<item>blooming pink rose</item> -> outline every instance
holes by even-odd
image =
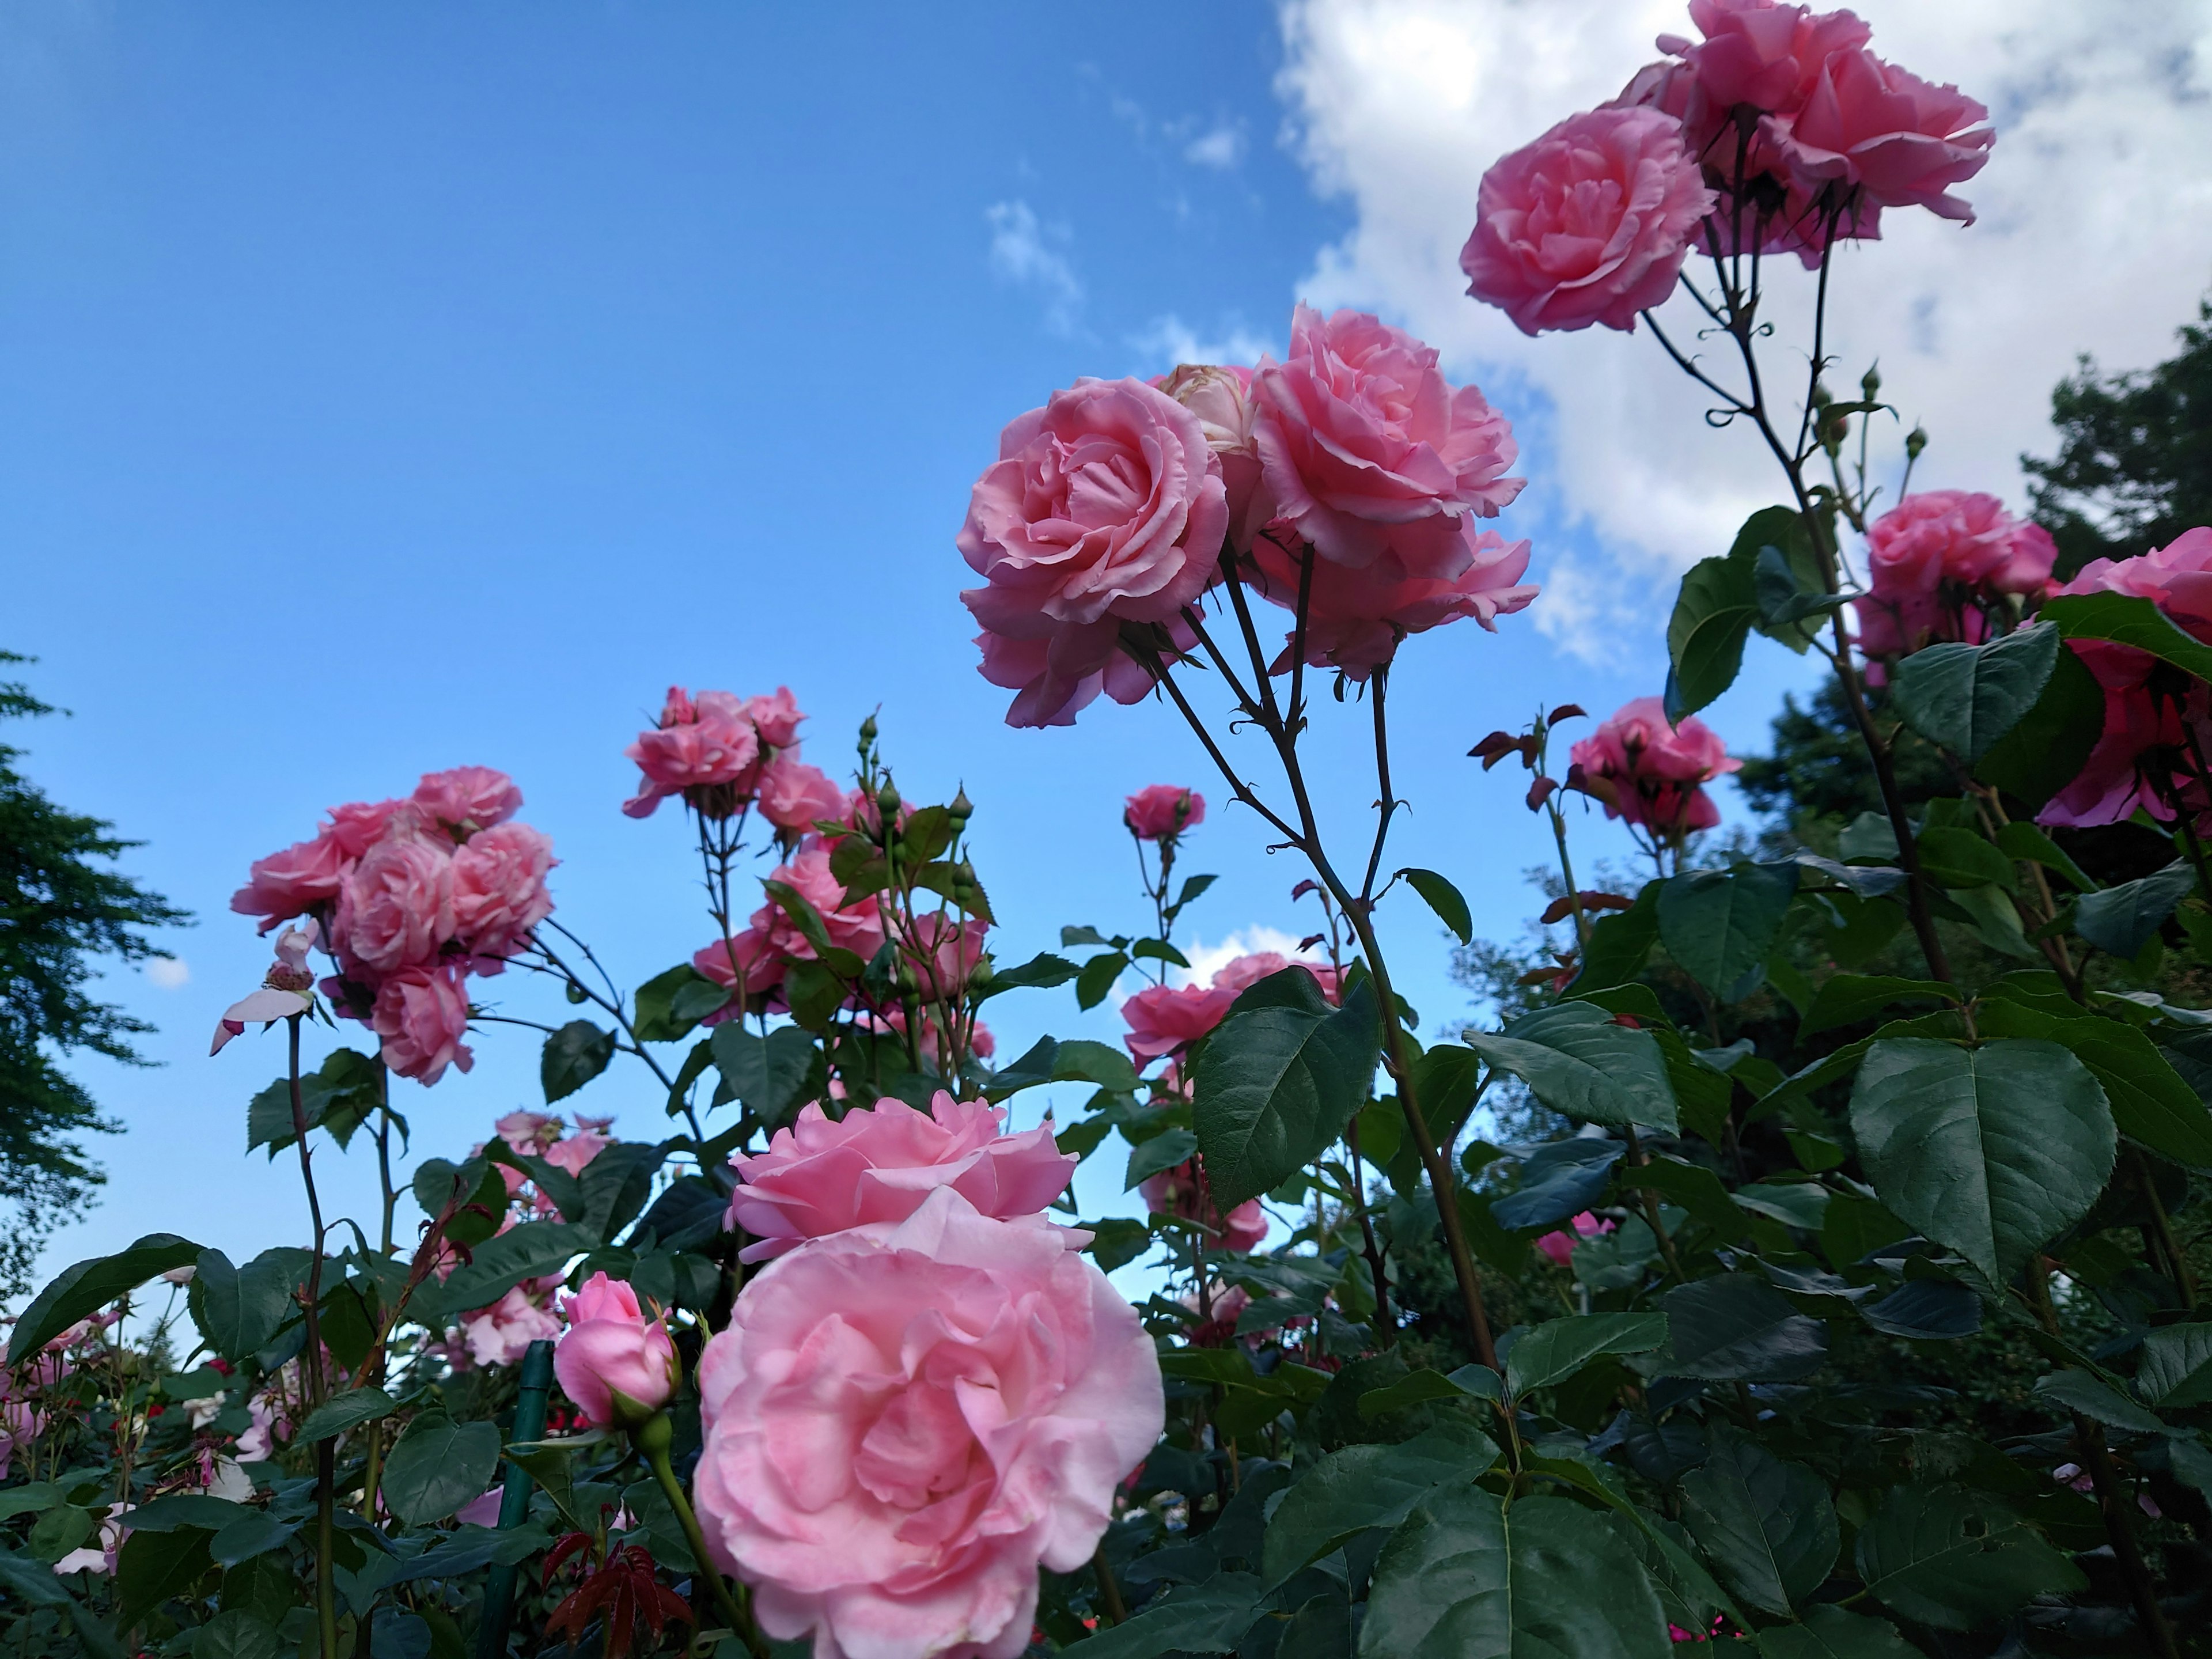
[[[1223,1020],[1235,1000],[1236,991],[1229,988],[1172,988],[1154,986],[1140,991],[1121,1005],[1121,1013],[1130,1029],[1123,1039],[1132,1055],[1141,1063],[1169,1054],[1210,1033]]]
[[[1206,1248],[1247,1254],[1264,1241],[1271,1224],[1257,1199],[1245,1201],[1224,1216],[1213,1205],[1200,1159],[1194,1158],[1146,1178],[1139,1187],[1150,1211],[1194,1221],[1213,1230]]]
[[[1801,108],[1786,124],[1768,117],[1761,130],[1796,176],[1859,191],[1880,207],[1918,205],[1963,224],[1973,222],[1972,207],[1948,190],[1979,173],[1994,139],[1984,106],[1948,85],[1936,86],[1859,49],[1831,52]]]
[[[378,842],[352,871],[342,894],[332,934],[343,957],[379,974],[434,963],[455,930],[453,845],[441,837],[398,834]]]
[[[554,864],[550,837],[526,824],[509,823],[475,833],[452,860],[452,886],[455,935],[477,957],[497,959],[513,956],[526,947],[532,930],[551,913],[554,906],[546,888],[546,876]]]
[[[733,992],[732,1000],[702,1023],[715,1025],[743,1012],[745,998],[766,995],[780,986],[789,956],[779,942],[796,936],[790,929],[772,935],[769,927],[750,926],[725,940],[708,944],[696,952],[691,962],[696,972]]]
[[[1206,810],[1205,798],[1194,790],[1182,787],[1155,783],[1125,799],[1124,823],[1137,839],[1153,842],[1170,841],[1204,822]]]
[[[1661,48],[1679,52],[1693,73],[1705,101],[1717,121],[1739,105],[1747,105],[1762,112],[1793,115],[1802,108],[1832,54],[1863,48],[1870,38],[1869,28],[1849,10],[1814,15],[1806,7],[1773,3],[1775,0],[1689,0],[1690,17],[1706,39],[1697,46],[1677,39],[1662,39]],[[1710,155],[1705,158],[1717,167],[1726,167],[1733,157]]]
[[[1569,1266],[1574,1248],[1580,1240],[1614,1231],[1617,1224],[1609,1218],[1601,1219],[1586,1210],[1571,1219],[1571,1234],[1565,1231],[1554,1231],[1540,1237],[1535,1242],[1536,1247],[1558,1265],[1563,1267]]]
[[[386,977],[376,994],[371,1024],[381,1041],[382,1058],[394,1072],[428,1085],[435,1084],[450,1064],[465,1073],[472,1068],[472,1052],[462,1040],[466,1033],[470,1007],[455,968],[409,965]]]
[[[325,832],[337,842],[343,858],[355,861],[365,855],[370,847],[383,837],[396,816],[399,816],[410,803],[394,799],[381,801],[347,803],[330,809],[328,815],[331,822]]]
[[[332,830],[326,827],[312,838],[255,860],[249,867],[249,882],[232,896],[229,907],[234,913],[263,917],[259,931],[264,933],[283,921],[337,900],[352,861]]]
[[[1460,568],[1465,552],[1458,520],[1467,514],[1490,518],[1517,495],[1526,480],[1503,477],[1517,453],[1509,424],[1473,386],[1453,389],[1441,375],[1435,350],[1370,315],[1342,309],[1326,319],[1302,304],[1296,308],[1287,361],[1263,358],[1254,374],[1255,430],[1273,512],[1328,561],[1363,568],[1391,553],[1407,572],[1431,576]]]
[[[805,718],[787,687],[779,687],[773,695],[757,695],[744,700],[742,713],[754,725],[761,742],[777,749],[787,748],[796,742],[798,727]]]
[[[848,904],[844,888],[831,871],[830,852],[819,844],[805,848],[787,862],[775,869],[768,879],[786,884],[810,902],[821,917],[831,945],[846,949],[866,961],[872,958],[884,945],[883,925],[876,897],[870,894]],[[771,901],[752,916],[753,926],[769,932],[788,956],[811,960],[817,953],[780,906]]]
[[[1164,1419],[1158,1357],[1136,1315],[1096,1267],[1050,1229],[981,1217],[956,1190],[938,1188],[911,1217],[821,1237],[774,1262],[748,1285],[726,1328],[708,1340],[698,1368],[704,1443],[694,1495],[713,1564],[750,1582],[763,1631],[781,1641],[812,1634],[815,1659],[1015,1659],[1030,1638],[1041,1566],[1062,1573],[1085,1567],[1112,1516],[1115,1489],[1155,1444]]]
[[[1152,383],[1199,416],[1206,441],[1221,465],[1231,539],[1240,547],[1249,544],[1258,526],[1251,521],[1253,504],[1260,498],[1261,462],[1252,428],[1250,389],[1253,370],[1245,367],[1184,364]]]
[[[556,1141],[543,1153],[546,1162],[572,1176],[580,1176],[585,1168],[611,1143],[605,1135],[596,1131],[580,1127],[576,1134]]]
[[[1720,737],[1692,716],[1670,727],[1660,697],[1647,696],[1632,700],[1599,726],[1594,735],[1574,744],[1570,756],[1579,774],[1574,785],[1604,803],[1607,815],[1666,837],[1709,829],[1719,822],[1718,808],[1699,786],[1741,767],[1741,763],[1728,756]]]
[[[561,1116],[519,1109],[495,1120],[495,1131],[518,1154],[542,1156],[560,1139],[565,1128]]]
[[[662,799],[680,793],[693,807],[714,817],[728,817],[751,787],[760,762],[761,738],[744,704],[729,692],[703,691],[695,698],[672,686],[658,727],[642,733],[623,751],[639,766],[644,777],[638,794],[623,804],[624,813],[636,818],[651,815]]]
[[[412,796],[413,802],[428,809],[459,841],[511,819],[523,805],[523,795],[507,774],[488,767],[467,766],[423,775]]]
[[[730,1225],[756,1236],[739,1257],[749,1262],[782,1255],[799,1243],[869,1223],[902,1221],[938,1187],[951,1187],[981,1214],[1009,1220],[1040,1213],[1066,1188],[1078,1160],[1058,1151],[1049,1123],[1018,1134],[1001,1133],[1006,1110],[980,1100],[963,1102],[939,1090],[927,1115],[890,1097],[833,1122],[817,1103],[805,1106],[793,1126],[776,1132],[765,1152],[731,1159],[740,1182],[729,1210]]]
[[[1364,682],[1376,668],[1388,665],[1405,637],[1469,617],[1493,633],[1496,616],[1522,611],[1539,594],[1537,586],[1519,582],[1529,560],[1529,542],[1506,543],[1495,531],[1475,530],[1471,520],[1462,520],[1464,564],[1449,574],[1430,578],[1407,578],[1394,556],[1386,556],[1364,568],[1350,568],[1316,559],[1310,579],[1304,577],[1298,561],[1267,539],[1254,549],[1260,578],[1255,589],[1272,602],[1295,612],[1302,580],[1306,580],[1309,605],[1304,650],[1309,666],[1338,668],[1352,680]],[[1271,672],[1288,672],[1297,631],[1292,629]]]
[[[1102,692],[1126,707],[1152,695],[1154,682],[1148,671],[1122,651],[1120,623],[1111,617],[1090,625],[1059,623],[1041,614],[1029,618],[1002,618],[1002,631],[987,630],[975,638],[983,658],[979,672],[989,684],[1018,692],[1006,716],[1006,724],[1016,727],[1065,726]],[[1163,625],[1169,637],[1170,655],[1195,647],[1196,633],[1180,617]]]
[[[532,1341],[554,1340],[561,1335],[561,1320],[537,1300],[525,1286],[519,1285],[507,1291],[498,1303],[465,1316],[460,1330],[471,1358],[478,1365],[509,1365],[518,1364]]]
[[[1701,222],[1716,203],[1686,144],[1682,123],[1653,107],[1609,107],[1571,116],[1532,143],[1494,163],[1480,183],[1476,225],[1460,257],[1471,295],[1503,308],[1524,333],[1585,328],[1595,323],[1632,331],[1638,313],[1668,299]]]
[[[839,820],[846,809],[846,793],[820,769],[799,760],[794,751],[784,750],[776,754],[763,769],[758,784],[758,802],[763,816],[779,829],[802,833],[811,831],[817,820]]]
[[[1337,1004],[1340,999],[1338,971],[1329,964],[1304,960],[1293,960],[1278,952],[1264,951],[1244,954],[1230,961],[1214,973],[1210,982],[1213,989],[1229,991],[1233,996],[1276,973],[1293,966],[1301,968],[1315,978],[1329,1003]]]
[[[1870,658],[1895,659],[1936,641],[1981,642],[1990,635],[1990,611],[2002,611],[2008,622],[2006,595],[2042,595],[2049,582],[2057,548],[2041,527],[2015,520],[1993,495],[1936,489],[1908,495],[1868,526],[1869,594],[1854,604],[1860,651]]]
[[[569,1327],[554,1351],[555,1372],[563,1392],[597,1427],[621,1426],[626,1412],[612,1397],[617,1394],[649,1413],[662,1407],[674,1391],[679,1369],[674,1347],[661,1318],[647,1319],[631,1285],[596,1272],[580,1291],[567,1297],[562,1310]]]

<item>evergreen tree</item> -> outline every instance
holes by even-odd
[[[187,921],[186,914],[111,866],[121,854],[139,843],[118,839],[106,822],[63,810],[15,769],[21,750],[0,743],[0,1196],[19,1212],[0,1239],[0,1297],[20,1294],[42,1240],[103,1178],[82,1145],[88,1133],[115,1132],[83,1086],[63,1070],[58,1060],[71,1052],[89,1051],[129,1064],[147,1064],[131,1042],[150,1027],[88,994],[88,987],[104,957],[137,963],[157,953],[142,929]],[[27,718],[55,713],[19,683],[0,682],[0,718]],[[27,660],[0,651],[0,663]]]

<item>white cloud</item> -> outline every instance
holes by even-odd
[[[1127,337],[1127,344],[1139,354],[1144,368],[1163,373],[1183,363],[1250,365],[1264,355],[1280,356],[1281,343],[1261,335],[1234,320],[1225,329],[1203,337],[1177,314],[1170,312],[1155,319],[1143,331]]]
[[[1857,0],[1880,52],[1934,81],[1956,82],[1990,105],[2000,135],[1990,165],[1964,189],[1981,218],[1967,229],[1912,211],[1888,215],[1883,240],[1850,248],[1838,260],[1830,314],[1839,392],[1878,355],[1888,398],[1933,436],[1915,483],[1989,489],[2024,507],[2018,454],[2050,452],[2049,391],[2084,350],[2111,368],[2161,358],[2212,279],[2212,0],[2138,0],[2122,13],[2065,0]],[[1708,402],[1647,337],[1597,330],[1528,340],[1499,312],[1467,299],[1456,256],[1473,223],[1478,182],[1490,162],[1569,114],[1610,97],[1654,52],[1654,34],[1689,28],[1680,0],[1283,0],[1286,61],[1279,84],[1316,187],[1350,204],[1355,223],[1340,241],[1322,250],[1303,288],[1315,304],[1371,307],[1404,323],[1511,404],[1537,392],[1553,407],[1525,462],[1633,579],[1656,580],[1723,547],[1742,515],[1780,494],[1778,471],[1749,430],[1714,432],[1701,419]],[[1769,375],[1801,386],[1811,286],[1791,268],[1774,270]],[[1585,632],[1610,572],[1551,568],[1553,631]],[[1667,320],[1678,343],[1696,334],[1678,298]]]
[[[1005,280],[1036,290],[1045,301],[1045,324],[1056,333],[1072,332],[1084,295],[1083,286],[1064,251],[1071,235],[1064,226],[1044,226],[1025,200],[995,203],[985,211],[991,231],[989,261],[994,272]]]
[[[1183,149],[1184,160],[1191,164],[1224,171],[1232,170],[1242,162],[1248,145],[1243,125],[1224,121],[1191,140]]]
[[[164,990],[177,990],[189,983],[191,977],[189,967],[183,959],[172,957],[154,957],[147,961],[144,970],[146,978],[156,987]]]
[[[1170,982],[1177,985],[1206,984],[1224,964],[1243,955],[1261,952],[1273,952],[1296,959],[1301,957],[1298,938],[1265,924],[1255,924],[1231,933],[1213,945],[1195,939],[1180,947],[1191,965],[1189,970],[1170,969]]]

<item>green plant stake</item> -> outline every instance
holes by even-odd
[[[548,1395],[551,1385],[554,1345],[550,1340],[531,1342],[521,1363],[519,1395],[514,1413],[512,1437],[514,1443],[535,1441],[543,1436]],[[479,1659],[501,1659],[506,1651],[518,1565],[497,1562],[489,1570],[477,1651]],[[511,1462],[502,1493],[498,1528],[501,1532],[519,1527],[527,1517],[534,1483],[527,1470]]]

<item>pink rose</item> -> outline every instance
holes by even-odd
[[[371,803],[362,802],[348,803],[330,809],[327,815],[331,822],[325,832],[337,844],[341,855],[350,862],[365,855],[370,847],[383,837],[395,817],[410,804],[396,799]]]
[[[743,704],[743,714],[755,726],[761,742],[778,749],[787,748],[796,742],[798,727],[805,718],[787,687],[779,687],[773,695],[758,695],[747,698]]]
[[[881,949],[884,937],[877,898],[870,894],[848,905],[844,888],[831,872],[830,851],[819,845],[805,848],[772,872],[769,879],[785,884],[810,902],[821,917],[830,942],[869,961]],[[767,932],[786,955],[811,960],[817,953],[783,909],[772,900],[752,915],[753,927]]]
[[[1868,526],[1869,593],[1853,605],[1860,650],[1869,658],[1899,658],[1936,641],[1979,643],[1992,635],[1990,612],[1997,611],[2009,623],[2006,595],[2041,595],[2048,585],[2056,547],[2041,527],[2015,520],[1993,495],[1936,489],[1908,495]]]
[[[1121,1005],[1121,1013],[1130,1028],[1123,1041],[1139,1064],[1169,1054],[1203,1037],[1221,1023],[1235,1000],[1236,991],[1228,988],[1173,988],[1154,986],[1140,991]]]
[[[1099,690],[1115,653],[1121,623],[1171,623],[1216,580],[1229,519],[1221,467],[1198,416],[1164,392],[1136,380],[1083,380],[1004,428],[998,460],[978,480],[956,545],[987,584],[961,595],[984,630],[985,676],[992,684],[1021,689],[1010,724],[1060,724]]]
[[[337,900],[351,862],[332,830],[325,828],[310,841],[300,842],[254,861],[249,867],[249,882],[233,895],[229,907],[234,913],[263,917],[259,931],[264,933],[283,921]]]
[[[1295,961],[1276,951],[1251,952],[1232,959],[1215,972],[1210,982],[1213,989],[1231,992],[1232,997],[1271,975],[1293,966],[1301,968],[1315,978],[1327,1000],[1334,1005],[1340,1000],[1338,970],[1328,964],[1304,960]]]
[[[538,1303],[524,1285],[508,1290],[498,1303],[465,1316],[460,1329],[471,1358],[478,1365],[509,1365],[518,1364],[532,1342],[556,1339],[561,1335],[561,1322],[553,1313]]]
[[[550,837],[526,825],[513,822],[475,833],[451,860],[454,934],[477,957],[497,959],[513,956],[525,948],[533,928],[552,913],[554,906],[546,888],[546,876],[554,864]]]
[[[1103,1274],[1051,1229],[981,1217],[956,1191],[940,1188],[909,1218],[821,1237],[770,1265],[745,1287],[726,1328],[708,1340],[698,1370],[704,1442],[694,1493],[712,1561],[751,1583],[762,1629],[780,1641],[812,1635],[815,1659],[875,1659],[924,1653],[942,1659],[1014,1659],[1029,1644],[1042,1566],[1061,1573],[1085,1567],[1113,1515],[1115,1490],[1155,1444],[1164,1422],[1163,1391],[1152,1340]]]
[[[544,1153],[546,1163],[574,1176],[580,1176],[586,1167],[611,1143],[606,1136],[592,1130],[580,1128],[578,1134],[555,1141]]]
[[[1248,544],[1258,526],[1249,522],[1261,482],[1261,462],[1252,428],[1250,389],[1253,370],[1241,366],[1185,365],[1152,382],[1199,417],[1206,441],[1220,462],[1232,538],[1239,547]]]
[[[639,793],[623,804],[623,811],[635,818],[652,815],[663,798],[681,794],[693,808],[712,817],[728,817],[752,787],[760,759],[761,738],[744,704],[729,692],[703,691],[694,698],[678,687],[672,687],[658,727],[642,733],[623,750],[644,775]]]
[[[797,935],[787,929],[772,938],[770,928],[755,925],[718,942],[702,947],[691,958],[695,971],[733,992],[733,1000],[702,1023],[716,1024],[744,1011],[744,998],[765,995],[780,986],[789,955],[777,940],[787,941]]]
[[[663,1320],[646,1318],[634,1289],[626,1282],[614,1281],[597,1272],[580,1291],[565,1298],[563,1312],[569,1326],[554,1351],[555,1372],[564,1395],[599,1428],[622,1426],[641,1408],[647,1416],[665,1404],[673,1392],[678,1377],[678,1358]]]
[[[472,1068],[472,1053],[462,1040],[466,1032],[470,1007],[457,970],[452,968],[410,965],[386,977],[376,995],[370,1024],[380,1039],[383,1060],[394,1072],[428,1085],[435,1084],[450,1064],[465,1073]]]
[[[1501,307],[1525,333],[1586,328],[1595,323],[1632,332],[1638,313],[1668,299],[1698,228],[1717,199],[1686,146],[1682,124],[1656,108],[1612,107],[1571,116],[1526,148],[1504,156],[1485,174],[1479,194],[1477,223],[1460,257],[1471,295]]]
[[[1575,1216],[1571,1219],[1571,1234],[1565,1231],[1554,1231],[1540,1237],[1535,1242],[1536,1247],[1559,1267],[1569,1266],[1575,1246],[1580,1240],[1614,1231],[1617,1224],[1609,1218],[1602,1219],[1586,1211]]]
[[[845,792],[819,769],[798,759],[795,753],[786,750],[777,753],[763,769],[758,784],[758,802],[763,816],[778,828],[803,834],[812,830],[816,821],[842,819],[846,807]]]
[[[1010,1220],[1042,1212],[1066,1188],[1078,1160],[1058,1151],[1049,1123],[1018,1134],[1001,1133],[1006,1110],[980,1100],[963,1102],[939,1090],[927,1115],[890,1097],[831,1121],[817,1103],[805,1106],[793,1126],[776,1132],[765,1152],[731,1159],[742,1184],[732,1197],[729,1224],[756,1237],[739,1255],[747,1262],[782,1255],[805,1238],[823,1237],[860,1224],[905,1220],[937,1187],[952,1188],[981,1214]]]
[[[1668,837],[1712,828],[1719,820],[1718,808],[1699,786],[1741,768],[1741,763],[1727,756],[1721,738],[1694,716],[1670,727],[1660,697],[1647,696],[1632,700],[1599,726],[1594,735],[1574,744],[1570,756],[1578,773],[1573,786],[1604,803],[1607,815]]]
[[[1194,790],[1178,786],[1157,784],[1145,787],[1125,799],[1124,823],[1137,839],[1158,842],[1173,840],[1205,821],[1206,804],[1203,796]]]
[[[1662,39],[1661,48],[1678,52],[1693,73],[1704,102],[1716,121],[1724,118],[1735,106],[1747,105],[1762,112],[1793,115],[1803,107],[1830,56],[1864,47],[1871,37],[1869,28],[1849,10],[1814,15],[1806,7],[1775,4],[1772,0],[1689,0],[1690,17],[1707,39],[1695,46],[1676,38]],[[1705,159],[1723,169],[1732,164],[1733,156],[1710,155]]]
[[[1194,1221],[1212,1230],[1207,1249],[1247,1254],[1264,1241],[1271,1224],[1257,1199],[1245,1201],[1224,1216],[1213,1205],[1200,1160],[1194,1158],[1146,1178],[1139,1188],[1151,1212]]]
[[[983,659],[979,672],[989,684],[1018,692],[1006,716],[1006,724],[1016,727],[1066,726],[1103,691],[1114,702],[1130,706],[1152,694],[1155,682],[1148,671],[1122,650],[1120,623],[1110,617],[1090,625],[1060,624],[1041,614],[1030,617],[1003,619],[1004,632],[987,630],[975,637]],[[1164,625],[1170,641],[1170,655],[1195,647],[1196,634],[1181,617]]]
[[[495,1123],[495,1133],[519,1154],[542,1156],[561,1138],[565,1126],[561,1116],[520,1109],[500,1117]]]
[[[1407,578],[1394,556],[1387,556],[1364,568],[1350,568],[1316,559],[1310,579],[1304,577],[1298,561],[1265,539],[1255,547],[1255,558],[1261,578],[1255,589],[1271,602],[1295,612],[1302,579],[1308,587],[1305,659],[1310,666],[1334,668],[1363,683],[1376,668],[1388,665],[1405,637],[1469,617],[1493,633],[1495,617],[1526,609],[1540,590],[1519,581],[1529,561],[1529,542],[1506,543],[1495,531],[1475,531],[1471,520],[1462,520],[1464,563],[1455,572],[1435,578]],[[1271,672],[1288,672],[1296,629],[1292,629]]]
[[[1802,179],[1827,181],[1838,190],[1856,190],[1879,207],[1923,206],[1945,218],[1972,223],[1972,207],[1948,190],[1980,172],[1994,139],[1984,106],[1948,85],[1936,86],[1860,49],[1830,53],[1801,108],[1785,125],[1769,117],[1761,128],[1787,167]]]
[[[919,994],[925,1001],[957,1002],[966,990],[985,954],[989,924],[978,918],[960,919],[948,912],[926,912],[914,918],[912,940],[900,942],[901,957],[915,975]]]
[[[1450,573],[1465,556],[1458,520],[1467,514],[1490,518],[1517,495],[1526,480],[1503,477],[1516,453],[1509,423],[1472,386],[1454,390],[1442,376],[1435,350],[1365,313],[1340,310],[1327,319],[1302,304],[1296,308],[1287,362],[1263,358],[1254,374],[1255,431],[1273,513],[1330,562],[1362,568],[1393,553],[1404,570],[1424,576]]]
[[[343,957],[380,974],[434,963],[455,930],[453,845],[441,838],[402,834],[388,837],[371,848],[349,876],[342,894],[333,933]]]
[[[423,775],[412,796],[413,802],[426,808],[459,841],[511,819],[523,804],[523,795],[507,775],[489,767],[467,766]]]

